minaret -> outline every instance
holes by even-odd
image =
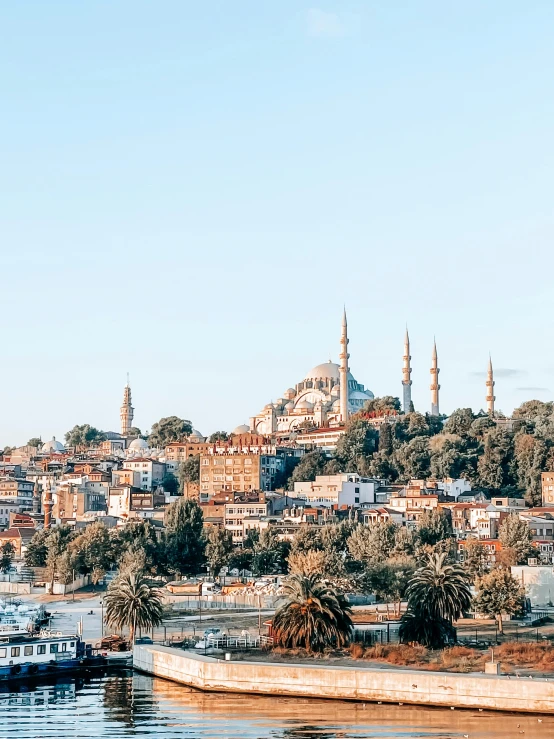
[[[341,423],[346,424],[348,420],[348,378],[349,370],[348,361],[349,357],[348,350],[347,323],[346,312],[344,308],[342,323],[341,336],[340,344],[341,344],[339,371],[340,383],[340,407]]]
[[[46,484],[43,506],[44,510],[44,528],[46,529],[50,528],[51,524],[52,510],[53,505],[52,488],[52,484],[50,480]]]
[[[120,410],[121,428],[121,436],[127,436],[131,428],[134,415],[134,408],[132,407],[131,390],[129,382],[129,375],[127,375],[127,385],[125,385],[123,403]]]
[[[492,360],[489,354],[489,361],[488,368],[486,385],[487,391],[486,399],[487,405],[487,410],[488,414],[492,417],[494,416],[494,401],[495,403],[494,389],[495,383],[493,377],[493,371]]]
[[[412,370],[411,367],[410,344],[408,330],[406,327],[404,347],[403,366],[403,377],[402,381],[403,389],[403,410],[405,414],[410,412],[411,404],[411,385],[412,387],[411,374]]]
[[[440,386],[438,382],[438,376],[440,371],[438,367],[438,359],[437,355],[436,340],[434,343],[432,358],[432,366],[430,371],[431,375],[431,383],[430,387],[431,391],[431,416],[439,416],[439,394]]]

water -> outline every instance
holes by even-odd
[[[0,739],[67,739],[141,737],[160,739],[359,739],[386,737],[448,739],[462,739],[466,734],[472,739],[550,739],[554,734],[554,716],[539,717],[487,712],[436,709],[300,699],[200,693],[164,680],[136,674],[94,677],[86,681],[66,678],[32,687],[23,685],[16,691],[0,693]]]

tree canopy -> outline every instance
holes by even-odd
[[[66,445],[73,447],[86,447],[88,448],[97,445],[106,439],[105,433],[88,424],[83,424],[81,425],[77,425],[65,434]]]
[[[151,431],[149,437],[149,443],[151,447],[163,448],[170,443],[179,441],[192,432],[192,423],[188,420],[184,420],[175,416],[171,416],[162,418],[157,422],[152,425]]]

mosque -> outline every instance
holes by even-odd
[[[362,409],[367,401],[373,399],[373,393],[355,379],[349,370],[348,335],[346,312],[343,313],[340,347],[339,364],[329,361],[313,368],[302,381],[296,384],[294,388],[287,389],[277,401],[267,404],[260,413],[250,419],[249,430],[254,433],[269,435],[278,432],[288,432],[311,427],[326,428],[334,428],[344,426],[349,416]]]

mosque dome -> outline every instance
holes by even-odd
[[[149,449],[148,443],[142,438],[137,438],[131,442],[129,446],[129,450],[136,451],[143,451]]]
[[[331,395],[334,397],[338,397],[340,394],[340,386],[341,385],[337,384],[333,386],[331,390]]]
[[[323,378],[324,379],[334,379],[338,382],[340,377],[339,372],[339,365],[329,360],[328,362],[316,366],[305,376],[304,380],[311,380]]]
[[[241,435],[246,433],[250,433],[250,427],[245,424],[237,426],[232,432],[232,435]]]
[[[284,406],[284,410],[289,411],[293,410],[294,408],[294,403],[291,401],[290,401]]]
[[[291,388],[289,388],[283,393],[283,397],[288,400],[290,400],[294,398],[296,394],[295,390]]]
[[[306,400],[301,400],[296,404],[295,409],[300,410],[312,410],[314,406],[312,403]]]
[[[198,441],[204,441],[205,437],[198,431],[199,430],[193,429],[188,438],[191,440]]]
[[[59,453],[65,451],[65,447],[58,441],[53,436],[52,440],[48,441],[43,445],[41,449],[42,453],[47,453],[45,454],[54,453]]]
[[[340,411],[340,400],[338,399],[333,402],[332,406],[331,406],[333,411]]]

